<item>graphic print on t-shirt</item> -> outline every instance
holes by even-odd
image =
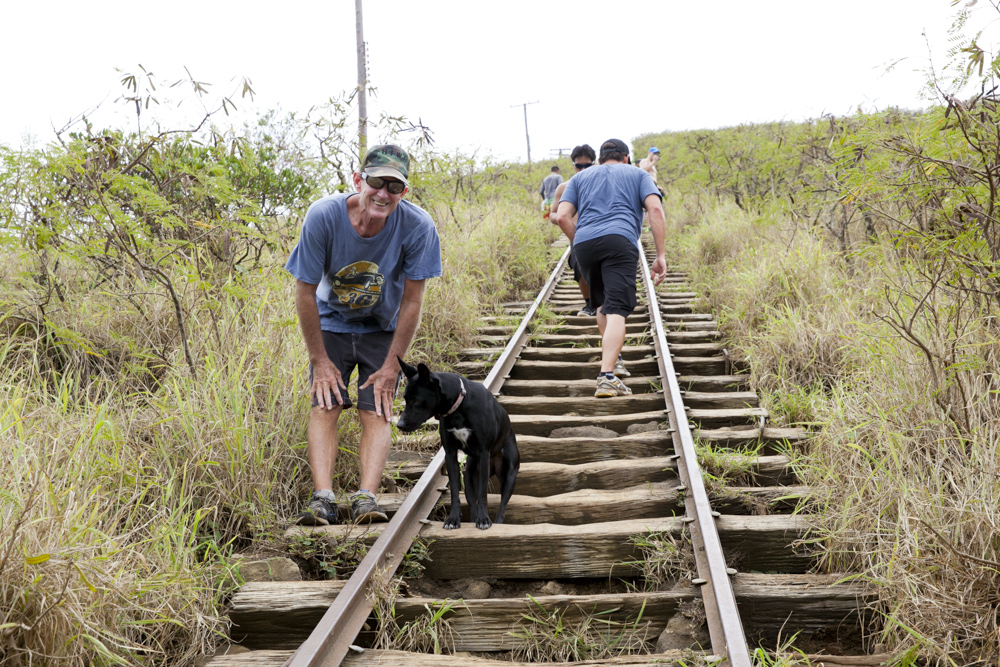
[[[337,295],[339,302],[348,305],[353,309],[373,307],[382,296],[382,287],[385,282],[384,276],[378,272],[379,268],[377,264],[367,261],[358,261],[344,267],[329,277],[333,292]]]

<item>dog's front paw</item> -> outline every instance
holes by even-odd
[[[450,517],[444,522],[443,529],[456,529],[460,527],[461,523],[459,518]]]
[[[476,527],[481,530],[485,530],[490,528],[492,526],[492,522],[488,517],[477,519],[476,523]]]

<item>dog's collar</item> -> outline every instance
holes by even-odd
[[[464,381],[460,377],[460,387],[461,391],[456,400],[450,409],[445,413],[441,415],[436,415],[436,418],[440,420],[442,418],[450,415],[456,411],[462,403],[464,398],[466,394],[466,389],[464,385]]]

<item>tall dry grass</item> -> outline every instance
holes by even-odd
[[[280,534],[311,488],[305,456],[308,362],[294,310],[292,278],[280,268],[291,247],[280,238],[258,272],[227,278],[210,290],[178,280],[198,376],[190,373],[177,339],[173,305],[137,281],[118,291],[87,288],[94,283],[86,266],[63,260],[59,276],[73,298],[39,302],[31,257],[8,247],[0,262],[0,329],[6,334],[0,352],[0,566],[0,665],[187,664],[227,639],[226,601],[240,581],[239,554],[282,549]],[[410,355],[446,368],[471,341],[479,315],[538,286],[547,274],[550,230],[538,220],[533,208],[514,196],[509,203],[490,204],[490,216],[475,219],[481,209],[471,200],[452,207],[458,216],[437,217],[444,256],[444,277],[429,282],[421,328]],[[345,490],[355,486],[358,426],[353,412],[343,419],[336,485]]]
[[[823,236],[772,213],[751,215],[731,205],[702,203],[699,210],[673,206],[671,245],[725,330],[734,356],[749,363],[752,383],[777,422],[810,426],[815,435],[794,460],[804,482],[815,489],[812,539],[820,551],[817,568],[849,573],[872,586],[878,595],[873,607],[879,621],[869,638],[871,647],[954,665],[996,664],[1000,642],[996,592],[1000,586],[1000,483],[1000,422],[992,369],[1000,342],[991,317],[956,317],[960,306],[938,293],[930,315],[917,300],[894,296],[919,289],[924,278],[895,253],[872,250],[866,255],[844,256]],[[894,303],[931,356],[887,323],[888,303]],[[928,359],[946,352],[952,355],[951,375],[944,377]]]

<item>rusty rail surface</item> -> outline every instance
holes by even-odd
[[[441,447],[399,509],[310,635],[284,665],[292,667],[340,665],[374,606],[367,595],[369,580],[386,581],[392,577],[422,525],[437,503],[448,480],[442,472],[445,454]],[[554,290],[567,264],[570,250],[567,248],[487,377],[483,384],[494,394],[498,393],[528,339],[528,325],[542,302],[546,301]]]
[[[725,559],[710,503],[702,478],[690,426],[686,416],[679,384],[669,350],[661,313],[646,258],[645,250],[639,242],[643,283],[649,299],[649,311],[660,370],[664,381],[664,397],[669,416],[675,453],[678,458],[678,470],[682,483],[686,486],[684,506],[689,525],[698,574],[707,617],[713,653],[724,660],[720,664],[736,667],[748,667],[752,665]]]

